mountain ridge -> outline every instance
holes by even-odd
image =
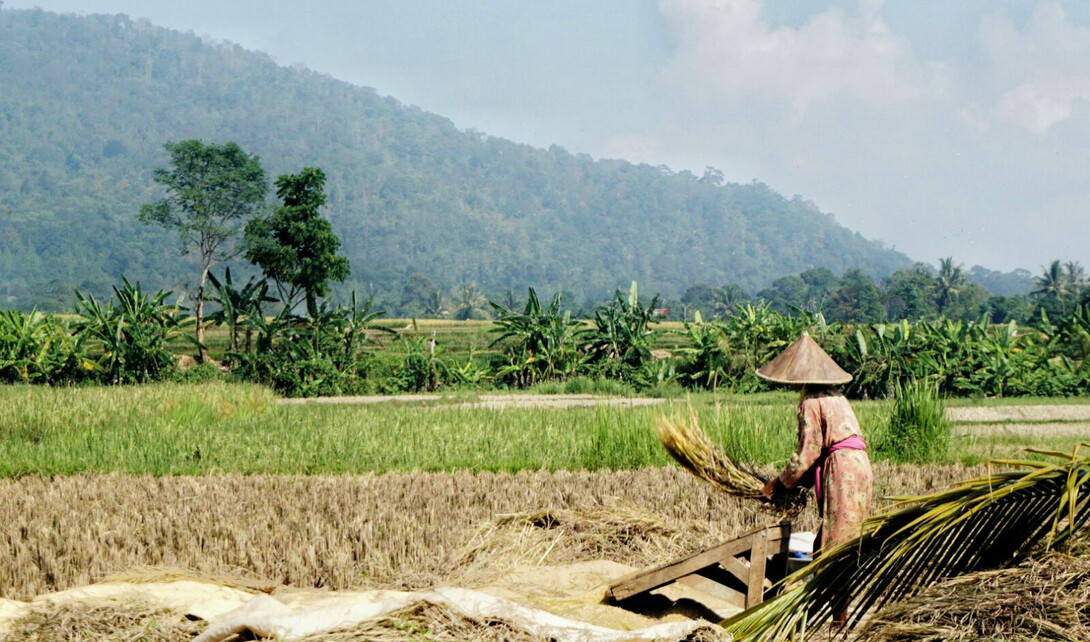
[[[162,143],[189,138],[235,142],[261,158],[270,177],[312,165],[327,171],[330,204],[325,211],[341,237],[354,274],[342,288],[393,297],[407,276],[418,272],[447,285],[471,281],[492,292],[529,286],[599,298],[635,279],[644,291],[676,296],[693,283],[736,283],[755,291],[781,276],[820,266],[838,273],[858,267],[878,278],[912,264],[908,257],[847,229],[802,198],[787,199],[760,183],[726,183],[719,177],[570,153],[557,146],[541,149],[457,127],[450,120],[315,71],[278,65],[271,56],[116,15],[78,15],[0,8],[0,139],[9,142],[0,149],[0,302],[21,307],[64,299],[73,286],[104,295],[122,273],[151,287],[177,287],[191,280],[191,265],[179,259],[175,239],[165,231],[140,225],[134,218],[140,205],[160,195],[151,179],[153,169],[168,162]]]

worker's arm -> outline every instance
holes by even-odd
[[[805,399],[800,403],[798,417],[798,449],[791,457],[787,465],[778,478],[786,488],[794,488],[800,480],[820,458],[823,445],[823,433],[821,427],[820,402],[816,399]]]

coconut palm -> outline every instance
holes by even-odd
[[[453,318],[457,320],[465,320],[477,318],[487,318],[489,313],[487,307],[488,301],[475,283],[467,282],[460,286],[455,296]]]
[[[1043,268],[1043,274],[1035,279],[1036,286],[1030,295],[1044,299],[1051,299],[1063,304],[1072,294],[1068,276],[1059,260],[1055,260],[1047,268]]]
[[[749,298],[747,293],[739,286],[735,284],[729,284],[718,288],[714,292],[713,313],[714,317],[723,318],[735,313],[738,307]]]
[[[854,627],[866,613],[888,602],[907,598],[929,584],[955,575],[1015,564],[1034,550],[1057,546],[1077,533],[1090,517],[1090,456],[1080,455],[1077,447],[1072,454],[1032,450],[1046,461],[998,461],[993,464],[1009,469],[965,482],[929,496],[899,499],[893,506],[869,519],[862,527],[862,536],[822,553],[812,564],[784,580],[787,591],[726,621],[725,626],[739,642],[807,639],[853,600],[855,608],[847,624]]]
[[[957,298],[966,281],[961,265],[954,265],[952,256],[944,259],[940,259],[939,272],[935,279],[935,300],[940,312],[945,311],[950,304]]]
[[[447,312],[445,305],[444,298],[440,290],[436,289],[429,292],[423,300],[423,312],[425,316],[432,317],[444,317]]]
[[[1074,294],[1078,294],[1082,288],[1086,286],[1086,274],[1084,269],[1078,261],[1069,261],[1064,264],[1064,273],[1067,279],[1070,290]]]

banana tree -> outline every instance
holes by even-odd
[[[215,291],[209,300],[219,305],[219,310],[206,318],[213,324],[226,326],[228,330],[228,353],[238,352],[239,346],[239,334],[249,316],[261,313],[261,304],[274,302],[278,300],[268,294],[269,286],[267,280],[251,277],[241,288],[236,288],[233,283],[229,266],[225,271],[222,283],[211,271],[207,276]]]
[[[100,352],[97,367],[111,383],[140,383],[157,380],[172,372],[175,366],[175,357],[167,348],[167,342],[178,336],[189,320],[183,316],[180,303],[168,304],[167,300],[173,293],[161,290],[153,294],[144,293],[139,282],[132,283],[123,277],[121,287],[113,286],[114,299],[103,305],[92,296],[76,291],[77,309],[81,317],[73,326],[76,335],[87,341]]]
[[[509,363],[498,370],[497,375],[500,379],[507,379],[525,387],[540,381],[560,379],[573,375],[582,361],[577,344],[577,334],[581,323],[571,317],[570,311],[562,311],[561,294],[555,294],[547,307],[542,305],[534,288],[529,288],[526,304],[521,312],[515,312],[495,302],[489,302],[497,314],[496,326],[489,331],[500,335],[489,345],[494,346],[505,344],[505,350]]]

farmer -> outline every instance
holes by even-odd
[[[850,382],[852,376],[840,368],[805,331],[801,337],[770,362],[755,372],[768,381],[792,385],[800,391],[798,411],[798,449],[779,476],[768,481],[763,492],[768,499],[784,488],[793,488],[798,484],[813,485],[822,525],[819,534],[818,549],[832,548],[859,535],[861,525],[868,515],[872,494],[872,468],[856,417],[848,401],[834,386]]]

